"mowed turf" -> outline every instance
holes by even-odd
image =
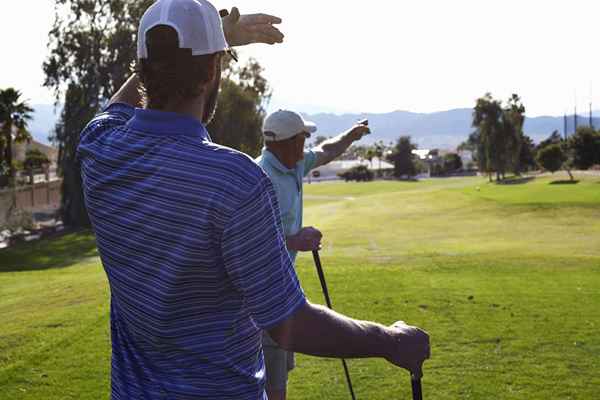
[[[363,184],[328,183],[305,186],[305,224],[321,228],[325,237],[321,256],[334,307],[351,316],[390,324],[399,319],[427,328],[432,338],[432,359],[426,363],[423,385],[425,399],[596,399],[600,382],[600,178],[581,177],[578,185],[552,185],[551,181],[565,178],[554,176],[512,185],[489,184],[481,178],[444,179],[410,183],[378,182]],[[0,384],[2,399],[95,399],[108,397],[110,346],[108,318],[108,289],[91,234],[83,233],[0,252]],[[299,355],[289,383],[289,399],[349,399],[340,362]],[[410,399],[409,374],[381,360],[350,360],[349,365],[358,399]],[[298,273],[310,301],[322,303],[322,295],[311,257],[305,254],[298,258]]]

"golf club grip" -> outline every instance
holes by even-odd
[[[315,264],[326,302],[329,309],[333,310],[330,299],[325,278],[318,250],[313,250],[313,256]],[[345,359],[341,359],[342,362],[347,383],[351,396],[352,400],[356,400],[350,376],[348,367]]]
[[[421,379],[419,379],[421,378],[415,379],[411,377],[411,381],[412,389],[413,400],[422,400],[422,394]]]

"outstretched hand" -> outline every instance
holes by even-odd
[[[281,18],[265,14],[257,14],[241,15],[237,7],[233,7],[229,15],[223,18],[223,26],[227,42],[231,46],[241,46],[255,43],[274,44],[283,42],[284,36],[280,30],[273,25],[282,23]]]
[[[363,121],[359,121],[356,125],[352,127],[349,133],[349,135],[352,141],[357,141],[362,139],[362,137],[371,133],[371,131],[367,124]]]

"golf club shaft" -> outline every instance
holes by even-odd
[[[420,378],[416,378],[412,375],[411,378],[412,390],[413,400],[422,400],[422,393],[421,380]]]
[[[313,256],[315,264],[326,302],[329,309],[333,310],[331,303],[323,270],[321,263],[319,254],[318,250],[313,250]],[[352,400],[356,400],[348,368],[346,361],[342,358],[342,362],[345,374],[346,379],[351,396]]]

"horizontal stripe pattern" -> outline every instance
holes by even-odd
[[[251,159],[241,153],[212,143],[203,125],[176,114],[134,109],[124,104],[114,104],[90,122],[81,135],[78,151],[86,204],[96,236],[99,252],[111,287],[111,327],[112,349],[111,391],[113,399],[266,399],[264,392],[265,375],[260,333],[288,318],[306,301],[286,250],[276,196],[269,178]]]

